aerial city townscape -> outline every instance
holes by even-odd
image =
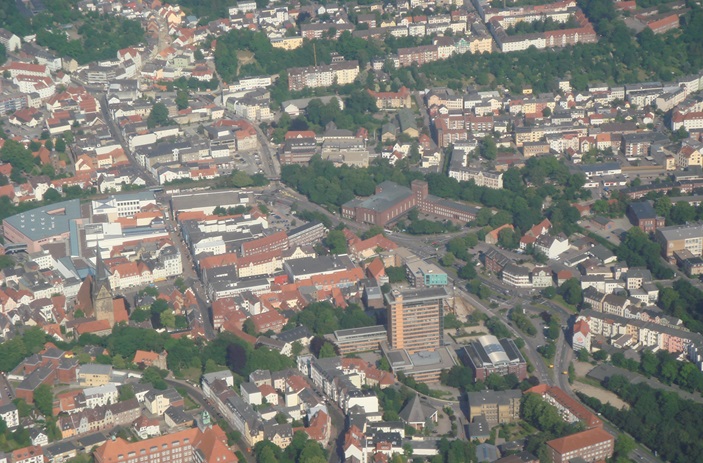
[[[0,0],[0,463],[664,463],[703,463],[703,4],[698,0],[127,0]]]

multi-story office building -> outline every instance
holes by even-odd
[[[399,291],[395,290],[385,296],[388,308],[388,339],[392,349],[404,349],[410,354],[420,351],[434,350],[442,346],[444,307],[449,296],[444,287],[433,287],[420,289]]]
[[[406,275],[411,285],[416,288],[421,288],[435,286],[445,286],[448,282],[448,277],[446,273],[436,265],[431,263],[428,263],[418,258],[416,259],[408,260],[405,265]]]
[[[387,339],[387,330],[381,325],[375,326],[337,330],[334,333],[332,340],[339,349],[342,356],[346,355],[350,353],[378,350],[380,343]]]

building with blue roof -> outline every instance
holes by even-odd
[[[40,207],[14,215],[3,220],[4,237],[13,244],[27,244],[27,252],[31,253],[41,251],[43,245],[59,242],[64,242],[69,239],[71,224],[82,219],[80,203],[78,199],[74,199]]]

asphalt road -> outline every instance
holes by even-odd
[[[200,318],[205,332],[206,338],[210,340],[214,339],[216,335],[210,315],[209,302],[201,282],[195,270],[192,256],[184,241],[177,223],[169,213],[165,213],[166,221],[171,241],[177,246],[182,258],[183,273],[182,277],[185,281],[186,285],[193,290],[197,300],[200,312]]]

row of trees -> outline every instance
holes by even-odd
[[[685,201],[672,202],[669,196],[664,195],[658,198],[654,202],[654,206],[658,215],[665,217],[667,225],[678,225],[696,221],[703,220],[703,207],[700,205],[696,207]]]
[[[644,383],[631,384],[624,376],[614,375],[604,382],[605,387],[616,394],[629,405],[628,409],[619,409],[609,404],[604,404],[594,398],[580,394],[578,395],[584,403],[598,412],[620,429],[628,433],[640,442],[646,443],[647,447],[658,452],[661,458],[672,463],[684,463],[703,460],[703,405],[682,399],[678,394],[652,388]]]
[[[261,173],[250,175],[243,171],[237,170],[233,170],[231,174],[227,176],[218,177],[216,183],[216,188],[236,188],[267,186],[269,183],[268,179]]]
[[[661,248],[659,244],[649,238],[649,236],[638,227],[632,227],[626,234],[617,250],[617,254],[618,260],[626,261],[630,267],[640,266],[648,268],[655,279],[672,279],[675,273],[661,260]]]
[[[667,313],[681,319],[686,327],[696,332],[703,333],[703,309],[703,291],[695,287],[688,281],[684,279],[679,279],[673,283],[672,287],[667,287],[660,289],[658,305]]]

